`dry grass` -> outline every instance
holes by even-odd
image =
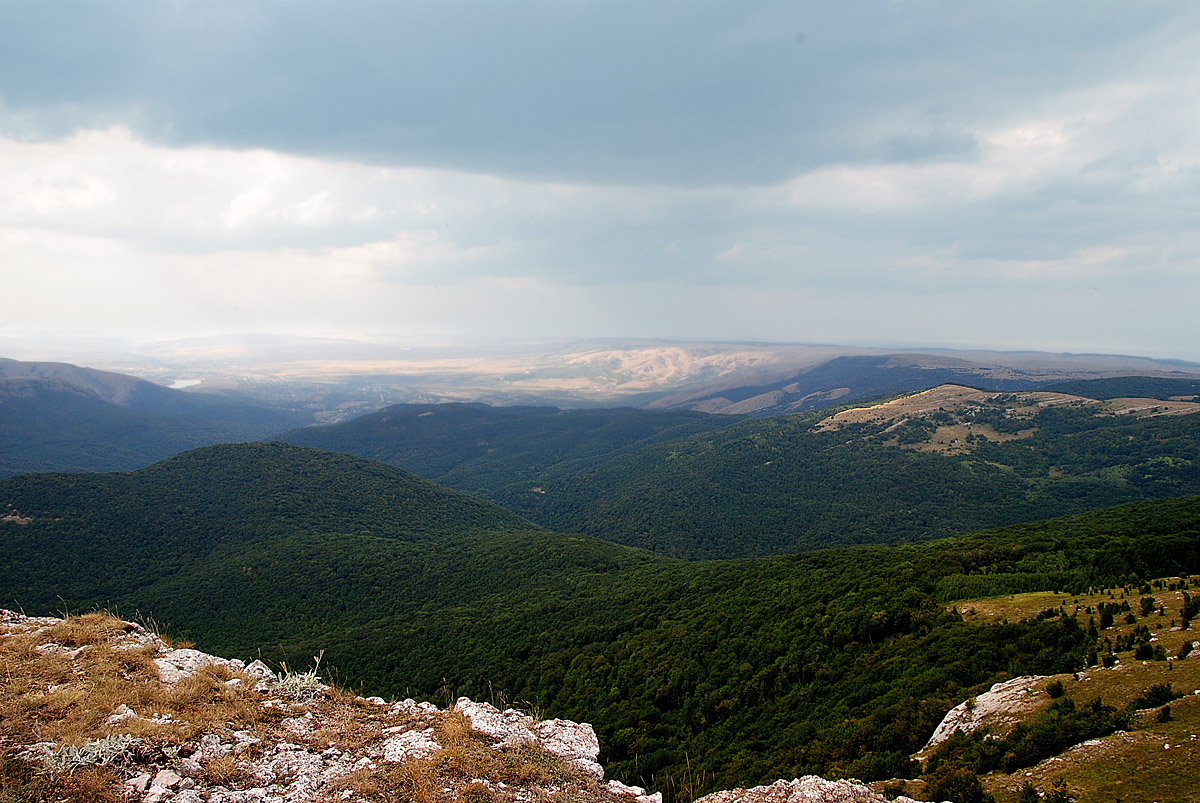
[[[94,767],[84,768],[73,773],[52,775],[36,771],[35,765],[20,760],[6,759],[0,762],[0,801],[7,803],[119,803],[119,779],[111,769],[104,767]]]
[[[1091,803],[1139,803],[1146,801],[1177,803],[1200,800],[1200,694],[1200,659],[1161,661],[1138,661],[1129,650],[1118,654],[1121,663],[1110,669],[1092,667],[1081,673],[1057,676],[1068,695],[1083,702],[1098,698],[1119,708],[1127,706],[1153,685],[1167,683],[1185,696],[1171,703],[1172,720],[1159,723],[1154,709],[1136,715],[1132,732],[1114,734],[1092,745],[1079,746],[1028,770],[1009,776],[996,772],[984,778],[985,786],[996,796],[998,803],[1013,803],[1026,780],[1042,789],[1063,778],[1075,789],[1077,799]],[[1102,602],[1129,603],[1136,622],[1127,625],[1121,613],[1111,629],[1101,631],[1101,639],[1117,640],[1139,626],[1147,626],[1155,639],[1154,644],[1163,647],[1169,656],[1177,656],[1185,642],[1200,642],[1200,630],[1171,630],[1178,623],[1183,593],[1162,588],[1143,594],[1133,588],[1105,589],[1085,595],[1042,592],[960,602],[955,607],[971,622],[1019,621],[1051,608],[1077,615],[1084,627],[1092,616],[1099,623],[1098,605]],[[1142,596],[1154,597],[1156,610],[1143,617],[1140,604]],[[1178,590],[1184,578],[1163,578],[1163,585],[1175,584]],[[1189,594],[1200,594],[1189,578]],[[1046,696],[1044,706],[1052,701]]]
[[[1200,403],[1190,400],[1179,399],[1165,400],[1138,398],[1116,398],[1104,402],[1104,408],[1113,415],[1133,415],[1140,418],[1164,415],[1185,415],[1200,412]]]
[[[213,663],[172,685],[161,682],[154,660],[156,646],[139,646],[124,623],[106,614],[87,614],[41,630],[0,636],[0,803],[35,801],[120,801],[120,777],[138,767],[163,766],[201,736],[215,733],[226,743],[233,731],[250,730],[262,741],[238,752],[204,761],[197,781],[205,786],[244,789],[259,785],[248,762],[265,755],[275,743],[289,742],[319,753],[333,747],[350,756],[375,756],[372,768],[353,771],[325,792],[334,799],[348,789],[356,800],[431,803],[465,800],[487,803],[514,801],[520,789],[527,799],[591,802],[612,798],[578,767],[531,744],[497,749],[458,712],[422,711],[414,714],[370,702],[334,687],[311,699],[298,699],[266,706],[251,677]],[[52,741],[56,755],[67,759],[71,747],[83,747],[85,752],[121,735],[135,738],[122,743],[117,767],[93,767],[85,760],[43,764],[19,753],[15,747]],[[387,735],[411,728],[431,728],[442,749],[431,756],[395,764],[377,761]],[[120,705],[128,706],[137,716],[106,722]]]
[[[825,419],[815,426],[817,431],[836,430],[848,425],[868,423],[885,427],[883,432],[873,437],[883,444],[917,451],[968,455],[973,449],[968,436],[983,437],[994,443],[1029,438],[1037,431],[1032,427],[1015,432],[1000,432],[973,419],[972,408],[977,406],[1002,407],[1011,418],[1031,420],[1045,407],[1069,405],[1090,407],[1098,415],[1132,415],[1138,417],[1200,413],[1200,403],[1143,399],[1116,399],[1104,402],[1067,394],[1043,392],[998,393],[949,384],[882,403],[847,409]],[[954,423],[944,422],[918,442],[902,444],[897,433],[905,422],[927,418],[939,413],[949,414]]]
[[[153,660],[154,646],[123,649],[112,643],[127,633],[125,624],[106,614],[90,614],[69,619],[45,632],[18,634],[0,640],[0,737],[17,744],[49,740],[59,745],[81,745],[101,734],[125,733],[161,744],[178,744],[227,721],[248,728],[260,718],[260,706],[251,679],[243,675],[241,688],[232,688],[224,682],[238,676],[225,667],[211,665],[172,687],[161,683]],[[52,642],[74,649],[85,647],[74,658],[61,654],[41,654],[36,647]],[[120,705],[126,705],[139,716],[110,726],[104,723]]]
[[[525,745],[496,749],[483,734],[474,731],[464,717],[451,711],[407,723],[416,728],[433,727],[435,740],[443,747],[440,752],[426,758],[413,758],[399,764],[382,766],[372,771],[363,770],[352,773],[339,780],[332,790],[333,798],[342,790],[351,790],[357,799],[373,801],[403,801],[415,803],[448,803],[452,801],[474,801],[478,803],[495,803],[512,800],[518,789],[532,791],[538,799],[570,800],[588,803],[611,800],[598,783],[567,762],[533,745]]]
[[[242,758],[231,754],[218,758],[211,759],[204,764],[198,779],[202,784],[222,786],[233,789],[237,788],[250,787],[256,785],[256,778],[241,764]]]

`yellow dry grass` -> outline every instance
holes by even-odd
[[[1083,703],[1097,698],[1122,709],[1155,685],[1168,684],[1183,697],[1170,703],[1172,718],[1167,722],[1157,721],[1157,708],[1136,714],[1132,732],[1115,734],[1093,743],[1078,746],[1035,767],[1009,775],[994,772],[984,778],[985,787],[995,795],[998,803],[1013,803],[1026,780],[1042,790],[1058,779],[1065,779],[1075,791],[1077,799],[1089,803],[1177,803],[1200,800],[1200,700],[1200,658],[1165,661],[1138,661],[1129,650],[1118,654],[1120,663],[1109,669],[1092,667],[1080,673],[1055,676],[1063,683],[1066,694]],[[1126,624],[1123,613],[1116,617],[1113,628],[1101,631],[1101,639],[1116,640],[1144,624],[1153,635],[1155,646],[1162,646],[1169,656],[1177,657],[1186,643],[1200,641],[1200,631],[1171,629],[1179,624],[1183,590],[1168,590],[1169,583],[1181,588],[1183,578],[1162,578],[1163,587],[1142,595],[1136,588],[1106,589],[1083,595],[1043,592],[958,602],[955,607],[971,622],[1019,621],[1051,608],[1077,615],[1085,627],[1092,616],[1099,623],[1098,604],[1128,602],[1136,622]],[[1140,602],[1143,596],[1155,599],[1155,610],[1143,617]],[[1047,707],[1052,700],[1046,695],[1040,706]],[[1189,594],[1200,593],[1189,581]]]
[[[1185,415],[1200,412],[1200,403],[1194,401],[1177,399],[1165,400],[1138,398],[1118,398],[1105,401],[1103,407],[1107,412],[1117,415],[1134,415],[1138,417],[1149,417],[1163,415]]]
[[[969,439],[981,437],[996,443],[1029,438],[1037,431],[1032,426],[1015,432],[999,432],[991,425],[974,420],[972,408],[1002,406],[1008,418],[1032,420],[1041,409],[1066,405],[1089,407],[1098,415],[1132,415],[1138,417],[1200,413],[1200,403],[1188,401],[1163,401],[1151,399],[1127,398],[1099,401],[1075,395],[1040,391],[1005,393],[978,390],[960,385],[948,384],[881,403],[846,409],[824,419],[813,428],[817,431],[836,431],[853,424],[873,424],[884,429],[873,437],[883,444],[916,451],[952,454],[970,454],[972,449]],[[942,419],[929,434],[917,442],[902,443],[898,433],[907,422],[926,419],[932,416]]]
[[[344,753],[363,755],[377,749],[386,736],[399,730],[432,728],[442,750],[430,757],[393,764],[379,763],[344,776],[329,793],[351,790],[357,800],[447,802],[455,800],[496,801],[512,799],[511,789],[533,790],[535,799],[570,799],[584,803],[611,799],[597,782],[572,764],[530,744],[498,750],[457,712],[422,711],[412,715],[335,688],[310,700],[267,706],[250,676],[213,663],[172,685],[161,682],[154,660],[155,646],[129,648],[129,625],[105,613],[95,613],[68,619],[52,627],[0,637],[0,799],[114,803],[121,798],[119,768],[89,767],[49,772],[21,755],[21,746],[50,741],[58,748],[85,745],[115,734],[128,734],[138,740],[126,760],[166,754],[206,734],[218,734],[226,742],[234,731],[251,730],[262,742],[250,752],[207,760],[197,780],[205,784],[244,789],[261,784],[245,762],[249,755],[262,755],[266,745],[288,742],[318,753],[334,747]],[[138,715],[112,724],[105,722],[123,704]]]

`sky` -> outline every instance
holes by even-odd
[[[972,347],[1118,353],[1200,361],[1200,4],[1193,2],[622,2],[57,2],[5,0],[0,15],[0,335],[129,335],[149,339],[245,332],[351,337],[627,337]]]

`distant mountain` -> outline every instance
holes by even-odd
[[[276,443],[216,445],[124,474],[37,474],[0,480],[0,597],[35,613],[108,607],[149,617],[208,651],[304,663],[324,648],[323,672],[364,693],[534,701],[545,714],[594,723],[604,748],[602,759],[615,775],[685,798],[703,790],[832,771],[872,780],[912,773],[908,755],[921,748],[946,711],[1009,675],[1071,673],[1094,661],[1101,642],[1070,611],[1008,621],[967,621],[948,602],[1025,591],[1083,590],[1200,571],[1200,499],[1166,500],[932,544],[849,549],[740,561],[683,563],[591,538],[535,530],[509,512],[373,461]],[[1119,645],[1122,661],[1133,660],[1133,646]]]
[[[899,413],[876,414],[876,406],[852,420],[819,412],[741,421],[721,430],[652,445],[622,454],[582,471],[549,475],[490,494],[490,498],[551,529],[584,532],[625,544],[688,559],[728,558],[857,544],[923,540],[1143,499],[1200,493],[1200,404],[1180,402],[1114,404],[1039,392],[995,394],[952,385],[954,392],[931,391],[895,402],[907,404]]]
[[[820,409],[870,397],[923,390],[947,383],[957,383],[999,390],[1028,390],[1040,383],[1011,371],[955,359],[906,354],[891,355],[837,357],[800,373],[765,384],[743,385],[725,383],[724,387],[708,388],[666,397],[648,406],[654,409],[685,408],[717,413],[738,413],[762,416]]]
[[[1177,378],[1146,376],[1121,376],[1086,380],[1076,380],[1053,383],[1043,386],[1043,390],[1065,393],[1097,399],[1132,398],[1147,398],[1163,400],[1177,399],[1182,400],[1200,401],[1200,378]]]
[[[141,467],[186,450],[213,443],[261,438],[297,424],[297,417],[253,405],[165,388],[131,376],[60,363],[28,362],[0,358],[0,477],[30,471],[111,471]]]
[[[342,424],[287,432],[280,440],[382,460],[459,489],[477,493],[553,530],[584,532],[603,539],[686,559],[736,558],[856,544],[917,541],[1150,498],[1200,493],[1200,404],[1184,401],[1101,401],[1045,391],[996,393],[950,384],[881,405],[752,419],[677,411],[597,410],[563,412],[548,408],[493,408],[478,404],[401,405]],[[1158,385],[1170,392],[1186,386]]]
[[[108,471],[139,467],[182,451],[210,443],[220,435],[194,422],[184,421],[174,416],[129,409],[107,402],[84,390],[53,379],[0,378],[0,476],[36,471]]]
[[[90,393],[104,401],[132,410],[191,417],[215,426],[224,426],[250,437],[271,434],[296,423],[297,418],[266,407],[249,404],[207,394],[189,393],[164,387],[132,376],[63,363],[22,361],[0,358],[0,378],[52,379]]]
[[[553,407],[495,407],[479,403],[416,404],[398,405],[336,425],[295,430],[276,437],[279,441],[377,459],[455,488],[488,494],[515,483],[525,483],[585,469],[614,456],[652,444],[723,428],[737,419],[688,411],[663,412],[628,409],[561,410]]]
[[[710,412],[765,416],[825,408],[867,398],[925,390],[944,384],[960,384],[986,390],[1030,390],[1069,382],[1082,395],[1089,394],[1078,381],[1116,382],[1112,374],[1128,364],[1144,364],[1147,371],[1157,370],[1158,376],[1144,376],[1147,381],[1159,381],[1164,388],[1175,382],[1182,389],[1200,384],[1195,371],[1179,379],[1167,377],[1169,365],[1145,359],[1079,355],[1060,356],[1044,354],[1014,355],[984,352],[955,357],[952,353],[928,354],[904,352],[891,354],[839,356],[794,374],[747,382],[744,373],[659,398],[646,405],[650,409],[689,409]]]

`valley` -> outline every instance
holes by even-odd
[[[498,415],[483,408],[397,407],[338,426],[300,430],[280,436],[285,441],[381,459],[456,488],[489,498],[551,530],[584,532],[600,538],[685,559],[721,559],[783,553],[834,546],[924,540],[1140,499],[1200,492],[1200,453],[1195,435],[1197,420],[1186,415],[1137,416],[1105,414],[1111,401],[1060,406],[979,401],[996,395],[943,388],[876,406],[730,421],[724,416],[696,417],[689,425],[706,431],[641,441],[620,439],[614,423],[602,429],[585,424],[600,413],[569,412],[557,417],[527,416],[523,431],[553,423],[555,433],[510,442],[488,441],[483,422]],[[576,457],[555,450],[569,431],[579,444]],[[607,420],[643,421],[647,413],[613,411]],[[448,466],[443,460],[450,442],[467,458]],[[1191,402],[1146,402],[1146,406],[1195,410]],[[929,406],[930,393],[943,399],[940,411]]]
[[[781,416],[711,414],[694,410],[588,409],[460,403],[395,405],[339,424],[291,429],[270,439],[203,446],[126,472],[20,473],[0,481],[0,598],[31,613],[109,611],[143,617],[215,654],[257,654],[273,665],[301,666],[319,653],[330,678],[363,694],[422,698],[445,706],[462,694],[592,723],[601,741],[601,760],[617,776],[685,803],[704,793],[806,774],[862,779],[880,792],[928,795],[951,776],[974,779],[1000,803],[1019,800],[1026,780],[1045,792],[1065,776],[1092,799],[1117,802],[1131,764],[1149,765],[1157,739],[1190,756],[1191,700],[1178,702],[1176,719],[1161,722],[1128,707],[1148,689],[1168,681],[1187,694],[1199,684],[1180,629],[1185,594],[1200,594],[1200,457],[1191,380],[1128,376],[1025,391],[947,385]],[[1015,746],[1009,764],[955,736],[954,754],[925,747],[944,715],[1000,682],[1028,676],[1058,679],[1077,709],[1066,711],[1039,697],[1023,721],[1036,732],[1055,716],[1087,735],[1049,750]],[[101,386],[82,388],[59,377],[8,378],[13,394],[54,391],[92,406],[61,414],[94,427],[108,414],[131,416],[126,431],[154,432],[146,424],[174,414],[110,402]],[[56,406],[1,403],[14,436],[55,432],[39,452],[50,465],[94,441],[116,454],[116,435],[66,429],[48,417]],[[1112,623],[1100,623],[1101,607],[1126,603]]]
[[[946,711],[971,693],[1007,676],[1081,671],[1098,647],[1078,615],[989,622],[947,611],[950,601],[1041,590],[1079,593],[1126,579],[1200,574],[1200,499],[1165,500],[928,544],[850,548],[752,560],[683,562],[595,539],[539,530],[498,506],[458,494],[374,461],[273,443],[209,447],[130,474],[25,475],[0,482],[6,511],[29,522],[5,521],[0,594],[34,611],[101,606],[148,616],[217,653],[258,651],[269,660],[297,664],[322,649],[333,677],[374,693],[438,699],[497,694],[594,723],[604,745],[603,761],[619,775],[672,796],[810,772],[881,780],[915,773],[908,762]],[[752,753],[727,749],[749,743]]]

